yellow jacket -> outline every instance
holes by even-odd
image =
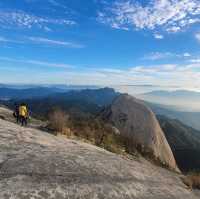
[[[28,117],[28,113],[27,108],[26,106],[20,106],[19,109],[19,116]]]

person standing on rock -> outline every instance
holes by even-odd
[[[19,108],[19,114],[21,125],[22,126],[27,126],[28,114],[28,109],[25,103],[22,103]]]
[[[19,111],[19,106],[16,102],[15,104],[15,109],[13,115],[16,119],[16,123],[19,123],[20,122]]]

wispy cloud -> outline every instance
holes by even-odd
[[[54,46],[58,47],[75,48],[82,48],[86,47],[84,45],[73,42],[64,41],[56,40],[51,39],[43,37],[23,37],[19,39],[12,39],[5,37],[0,36],[0,43],[13,44],[34,44],[41,45]]]
[[[147,60],[154,60],[152,61],[157,60],[173,57],[172,56],[174,55],[172,53],[168,52],[153,52],[147,55],[142,59]]]
[[[66,4],[61,3],[59,0],[46,0],[45,2],[47,6],[49,4],[55,7],[57,7],[64,8],[64,9],[68,7],[64,5]],[[23,0],[27,3],[38,3],[41,1],[39,0]]]
[[[177,65],[175,64],[163,64],[165,65],[161,65],[147,66],[138,66],[130,69],[131,72],[134,73],[139,73],[148,74],[157,73],[170,72],[174,71],[177,67]]]
[[[38,44],[43,44],[50,45],[59,46],[71,48],[84,48],[84,45],[78,44],[78,43],[63,41],[58,40],[54,40],[46,38],[40,37],[28,37],[27,39],[32,42]]]
[[[160,34],[155,33],[154,36],[155,39],[160,39],[158,40],[164,39],[164,36]]]
[[[181,31],[184,27],[194,23],[200,22],[199,18],[200,14],[200,2],[197,0],[153,0],[145,6],[142,6],[139,1],[131,0],[115,0],[114,4],[106,4],[106,5],[103,11],[99,12],[98,19],[100,22],[108,24],[113,28],[128,29],[132,28],[137,29],[148,29],[153,30],[159,27],[168,32],[176,32]]]
[[[48,0],[49,3],[56,7],[65,8],[63,9],[67,8],[65,5],[55,0]]]
[[[10,62],[19,63],[23,63],[27,64],[36,65],[47,67],[63,68],[70,69],[68,68],[73,68],[74,66],[66,64],[61,63],[57,63],[49,62],[38,60],[22,59],[18,59],[6,57],[0,57],[0,60],[3,61]]]
[[[186,52],[182,54],[173,53],[169,52],[153,52],[143,57],[144,60],[151,60],[153,61],[162,59],[177,58],[175,59],[180,58],[186,58],[191,57],[191,54],[187,52]]]
[[[124,70],[119,73],[116,73],[116,71],[108,70],[108,72],[105,70],[102,71],[106,77],[109,77],[109,81],[110,80],[114,81],[111,83],[116,84],[130,84],[133,82],[137,84],[143,83],[144,84],[153,84],[164,85],[166,86],[171,84],[172,85],[178,85],[182,87],[186,86],[187,87],[191,87],[199,85],[200,81],[200,65],[196,63],[191,64],[182,65],[174,64],[155,65],[149,66],[137,66]],[[106,78],[103,78],[105,82],[107,82]]]
[[[46,30],[50,30],[49,26],[52,25],[61,25],[68,26],[76,24],[76,22],[72,20],[62,19],[58,19],[45,17],[41,17],[31,14],[27,13],[23,11],[0,11],[0,27],[8,29],[9,28],[25,28],[30,29],[34,27],[37,28]]]
[[[166,29],[168,32],[175,33],[181,31],[181,27],[177,26],[174,26],[170,27]]]
[[[191,59],[190,62],[193,63],[199,63],[200,65],[200,59]]]
[[[200,42],[200,32],[198,33],[195,34],[196,39]]]
[[[13,43],[20,44],[25,43],[23,41],[13,40],[14,39],[9,39],[5,37],[0,36],[0,42],[3,43]]]
[[[187,52],[183,54],[183,57],[191,57],[191,54]]]
[[[165,86],[176,85],[182,87],[194,87],[200,85],[200,67],[199,63],[192,63],[183,65],[175,64],[168,64],[154,65],[146,66],[148,65],[130,67],[126,69],[116,69],[107,67],[105,68],[92,68],[86,67],[79,71],[77,69],[65,64],[46,62],[38,60],[24,60],[8,58],[4,57],[0,57],[0,61],[7,61],[21,64],[22,63],[42,66],[49,67],[59,67],[69,69],[71,70],[53,72],[50,70],[41,75],[41,72],[37,72],[33,77],[29,77],[39,82],[44,81],[48,82],[53,80],[55,83],[62,82],[69,82],[72,84],[83,84],[94,85],[94,81],[96,85],[120,85],[134,84],[152,84],[156,85]]]
[[[125,84],[124,85],[135,83],[133,84],[154,84],[166,86],[173,85],[177,85],[183,87],[193,87],[200,84],[200,68],[199,64],[194,63],[190,64],[183,65],[173,64],[169,64],[145,66],[139,66],[131,67],[125,70],[117,70],[112,68],[100,69],[86,70],[88,71],[82,72],[85,74],[73,72],[73,76],[75,79],[70,80],[75,83],[78,83],[77,76],[83,76],[79,82],[92,83],[88,81],[91,76],[97,84],[108,85],[110,84],[115,85]]]

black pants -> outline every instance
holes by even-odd
[[[27,118],[23,116],[20,117],[21,126],[27,126]]]
[[[16,120],[16,123],[19,123],[20,121],[20,117],[18,113],[14,112],[13,115],[13,116]]]
[[[16,119],[17,125],[20,121],[20,118],[18,114],[16,117]]]

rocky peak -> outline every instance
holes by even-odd
[[[153,112],[149,108],[144,105],[142,101],[135,98],[127,94],[123,94],[118,97],[108,108],[103,111],[102,116],[104,120],[109,122],[113,124],[120,132],[124,136],[125,136],[132,141],[132,147],[140,147],[143,152],[151,154],[155,159],[159,159],[163,164],[165,164],[172,169],[179,171],[178,166],[177,168],[176,162],[170,147],[160,126]]]

